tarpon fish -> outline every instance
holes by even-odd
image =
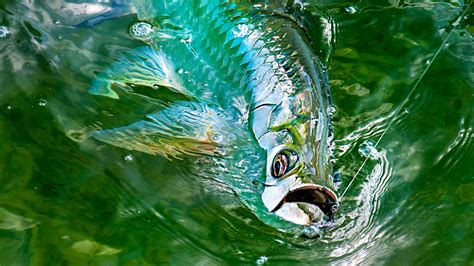
[[[327,74],[323,64],[315,52],[318,36],[307,30],[308,21],[300,19],[297,12],[304,12],[308,7],[304,5],[289,4],[284,1],[204,0],[141,1],[132,1],[128,9],[137,14],[138,22],[131,27],[132,36],[143,41],[144,45],[121,55],[93,81],[89,92],[118,100],[127,97],[139,97],[156,103],[157,110],[136,122],[122,127],[91,132],[92,138],[118,147],[166,157],[170,159],[194,157],[196,162],[194,166],[200,176],[216,180],[232,189],[243,203],[263,222],[278,229],[286,231],[331,221],[338,207],[338,200],[333,180],[333,167],[331,161],[330,99]],[[177,100],[165,102],[152,95],[159,90],[178,96]],[[295,13],[288,12],[293,8]]]

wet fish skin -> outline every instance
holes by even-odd
[[[311,223],[310,215],[294,205],[284,205],[284,194],[295,189],[307,189],[324,191],[333,189],[330,144],[330,102],[327,75],[320,60],[312,50],[310,41],[298,23],[290,17],[241,1],[181,1],[134,1],[133,6],[139,19],[154,24],[157,36],[165,36],[159,31],[166,31],[171,38],[151,38],[149,44],[152,48],[141,57],[143,61],[123,59],[99,78],[99,87],[93,88],[93,93],[118,99],[118,95],[123,93],[114,92],[113,83],[130,83],[149,84],[154,82],[184,93],[204,108],[216,107],[221,118],[212,119],[203,127],[218,128],[218,135],[225,136],[217,142],[211,137],[206,140],[206,134],[199,134],[200,141],[208,142],[224,151],[224,156],[213,154],[214,165],[220,165],[224,171],[202,171],[226,184],[237,193],[244,204],[266,223],[282,230],[290,230],[300,225]],[[91,134],[98,139],[119,147],[147,152],[143,145],[143,133],[136,127],[128,126],[114,130],[96,132]],[[279,178],[271,175],[275,155],[288,151],[296,155],[294,171]],[[171,127],[171,124],[162,124],[164,110],[154,115],[156,125],[162,128],[146,133],[162,138],[163,127]],[[172,73],[186,72],[186,76],[165,85]],[[205,152],[198,149],[185,154],[209,156],[209,148]],[[274,208],[281,200],[285,213],[276,214]],[[143,74],[144,65],[150,68],[155,77]],[[332,191],[329,196],[321,194],[324,200],[337,200]],[[226,138],[233,131],[241,132],[238,138]],[[173,136],[177,139],[198,137],[188,134],[184,136]],[[163,155],[167,155],[165,150],[153,149]],[[261,154],[257,159],[251,154]],[[248,157],[258,161],[246,161]],[[235,166],[237,161],[245,165]],[[265,186],[255,186],[259,182]]]

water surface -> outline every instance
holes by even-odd
[[[473,14],[468,1],[321,1],[328,13],[334,36],[334,48],[328,64],[333,101],[336,162],[342,181],[338,192],[346,191],[336,221],[337,226],[318,239],[304,239],[281,233],[263,224],[224,187],[194,178],[187,160],[175,161],[112,147],[91,140],[86,133],[96,128],[110,128],[136,121],[152,108],[151,103],[129,100],[113,101],[88,94],[87,90],[94,75],[111,63],[119,53],[143,44],[129,36],[128,29],[137,19],[132,15],[105,22],[93,28],[73,27],[90,16],[81,5],[60,1],[0,1],[0,65],[0,264],[71,264],[172,264],[277,263],[302,263],[469,264],[474,263],[474,168],[473,119],[474,97],[473,42]],[[110,6],[104,1],[102,9]]]

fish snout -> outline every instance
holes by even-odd
[[[265,188],[262,194],[262,199],[269,212],[274,213],[285,220],[302,225],[308,225],[315,222],[323,220],[333,220],[335,214],[338,208],[338,199],[335,192],[321,180],[298,175],[294,174],[272,185]]]

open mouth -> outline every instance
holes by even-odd
[[[336,211],[338,206],[337,202],[337,198],[335,194],[329,189],[325,187],[311,184],[312,185],[305,185],[295,189],[289,192],[284,196],[276,207],[271,212],[277,212],[281,209],[286,205],[297,205],[299,209],[302,209],[309,216],[314,218],[309,220],[315,220],[316,212],[321,212],[328,218],[332,220]]]

